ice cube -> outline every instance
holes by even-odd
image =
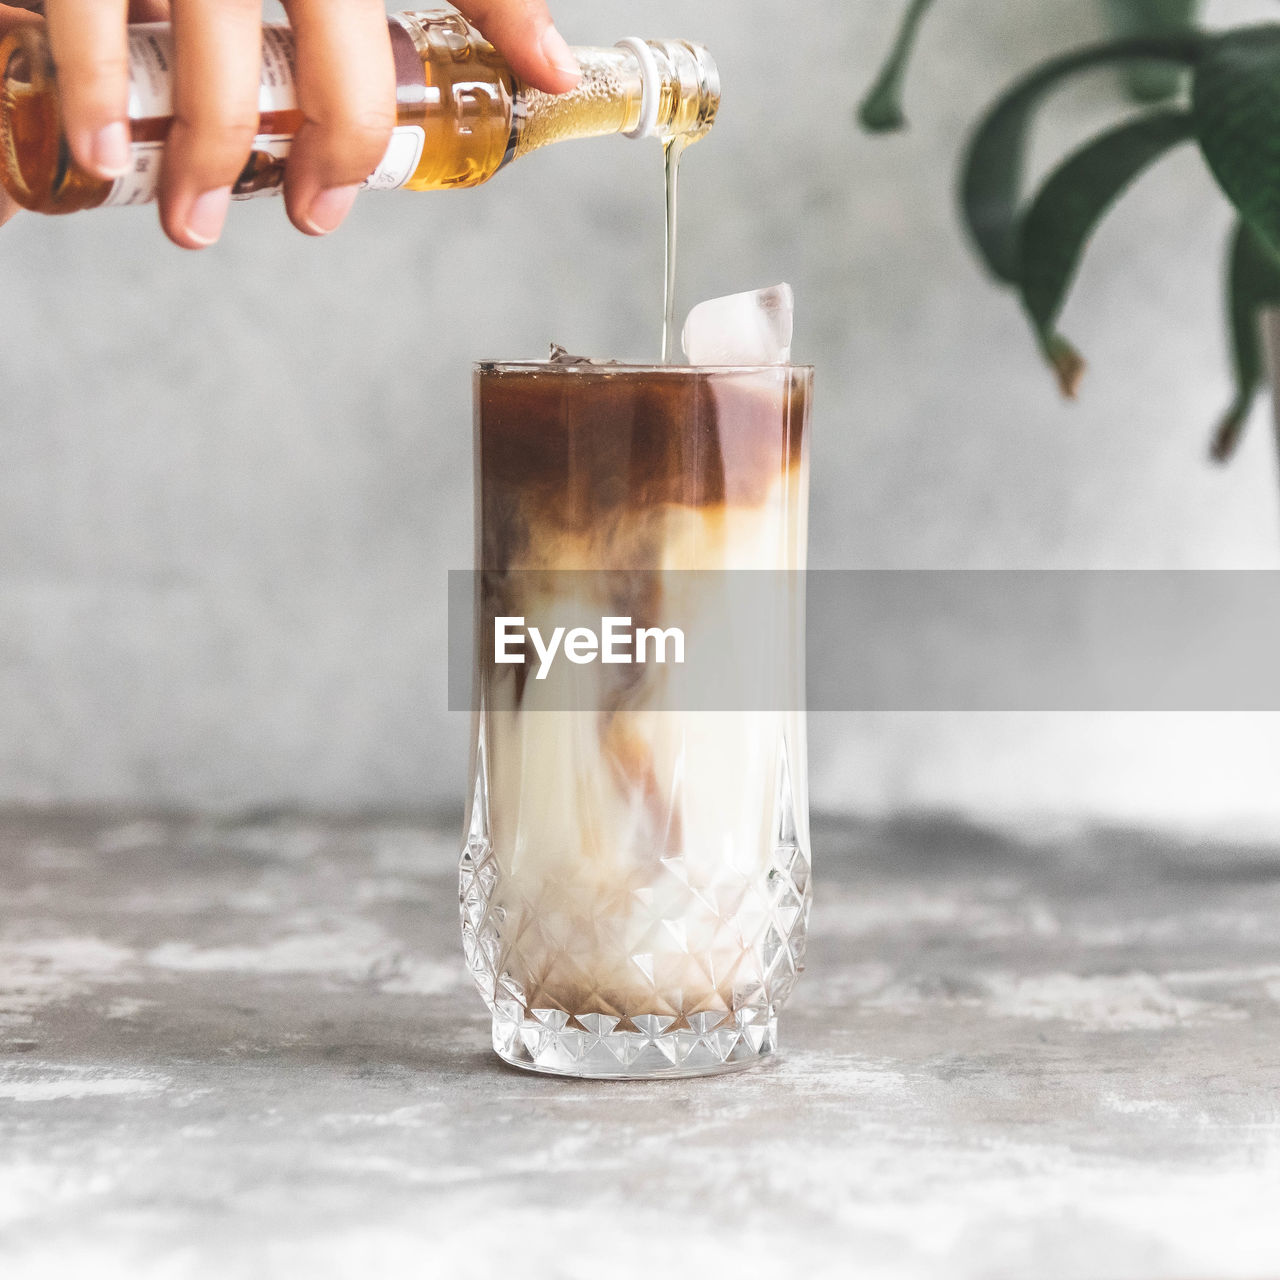
[[[781,364],[789,362],[793,327],[794,295],[790,284],[782,283],[771,287],[707,300],[694,307],[688,315],[682,334],[682,345],[687,359],[693,365],[758,365]]]

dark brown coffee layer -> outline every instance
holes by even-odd
[[[800,463],[810,383],[808,370],[786,368],[714,372],[596,367],[570,370],[483,365],[477,375],[476,410],[484,429],[478,432],[477,476],[482,530],[481,563],[488,568],[516,567],[534,522],[542,533],[605,534],[626,524],[633,535],[641,534],[645,514],[672,504],[698,508],[760,505],[791,466]],[[645,567],[649,560],[642,546],[616,550],[625,557],[613,567]]]

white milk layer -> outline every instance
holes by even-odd
[[[683,1015],[730,1009],[759,996],[765,962],[759,953],[771,906],[770,872],[780,844],[808,848],[801,625],[798,606],[786,661],[797,689],[788,711],[692,711],[672,667],[552,664],[542,682],[526,674],[520,695],[514,667],[490,669],[481,721],[488,774],[488,830],[500,871],[496,900],[503,913],[504,968],[520,982],[527,1005],[584,1013]],[[657,514],[663,569],[804,569],[807,476],[799,463],[778,477],[758,506],[668,507]],[[545,630],[594,622],[616,610],[616,601],[588,598],[599,579],[569,575],[536,597],[507,600],[504,605]],[[686,589],[664,578],[658,625],[679,624],[691,649],[701,640],[724,644],[724,604],[699,576]],[[530,562],[562,568],[599,568],[599,547],[555,533],[553,547],[530,547]],[[648,512],[646,536],[652,539],[655,513]]]

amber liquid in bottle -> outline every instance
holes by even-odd
[[[720,100],[715,65],[702,47],[678,41],[647,41],[642,48],[575,48],[583,72],[581,84],[566,95],[545,95],[518,82],[499,54],[453,11],[398,14],[388,20],[397,74],[397,128],[386,157],[367,185],[382,189],[437,190],[483,184],[508,162],[556,141],[620,133],[692,140],[710,129]],[[0,43],[0,179],[19,204],[42,213],[64,213],[106,205],[143,203],[153,198],[163,145],[171,123],[168,77],[172,48],[168,27],[160,24],[131,27],[130,123],[134,158],[133,171],[112,183],[85,172],[72,160],[61,127],[56,75],[43,27],[25,23]],[[258,138],[233,193],[242,198],[278,191],[282,184],[290,140],[303,120],[292,93],[293,40],[288,27],[265,30]]]

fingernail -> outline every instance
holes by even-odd
[[[91,139],[91,154],[94,167],[104,176],[113,178],[122,175],[128,168],[131,161],[129,132],[123,122],[116,121],[103,127]]]
[[[185,229],[189,237],[202,246],[210,245],[217,241],[224,225],[230,202],[230,187],[226,186],[204,192],[193,201],[188,211],[185,223]]]
[[[569,46],[556,28],[552,26],[547,28],[541,37],[540,46],[543,56],[558,70],[573,77],[575,81],[581,79],[581,69]]]
[[[360,189],[360,184],[323,189],[312,201],[303,220],[308,231],[316,235],[325,235],[335,230],[349,213]]]

